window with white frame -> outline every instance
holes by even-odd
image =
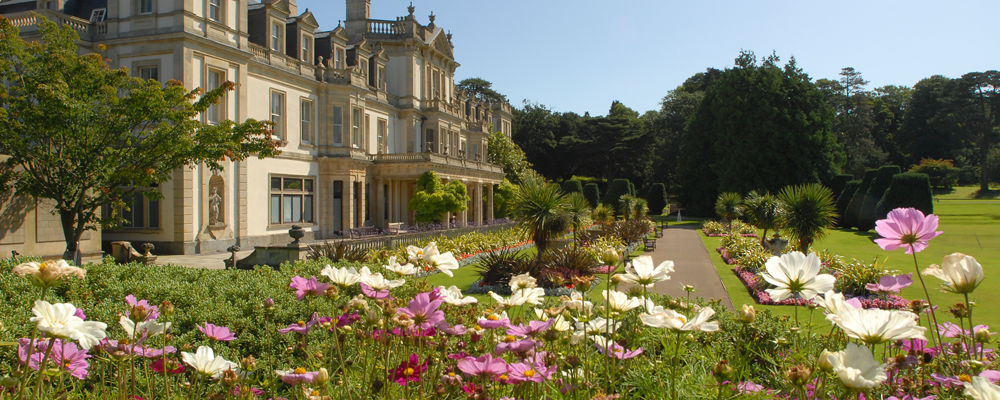
[[[335,52],[335,63],[334,68],[337,69],[343,69],[345,68],[344,59],[345,61],[345,56],[344,52],[341,48],[337,48]]]
[[[145,14],[152,13],[153,11],[153,0],[139,0],[139,13],[141,14]]]
[[[159,81],[158,66],[138,66],[137,71],[139,77],[144,80],[155,80]]]
[[[225,119],[225,114],[226,96],[222,95],[217,102],[209,106],[208,110],[206,110],[206,122],[213,125],[217,125],[221,121]],[[206,80],[206,91],[214,90],[220,87],[225,81],[225,72],[213,69],[208,69]]]
[[[377,87],[381,90],[385,91],[386,89],[385,69],[380,67],[379,69],[378,67],[377,83]]]
[[[313,101],[302,99],[300,108],[301,120],[301,139],[302,143],[309,144],[313,143]]]
[[[312,63],[311,43],[313,39],[312,37],[305,35],[301,35],[302,46],[301,53],[300,57],[303,62]]]
[[[113,212],[124,219],[119,227],[123,229],[160,229],[160,207],[159,200],[152,200],[142,195],[141,191],[127,195],[120,206],[116,207],[103,207],[103,213],[105,218],[111,218]],[[154,188],[146,190],[156,190]]]
[[[284,94],[276,91],[271,91],[270,108],[270,119],[273,124],[273,134],[276,139],[283,139],[285,136],[284,121],[284,113],[285,103]]]
[[[308,177],[281,177],[271,176],[270,181],[269,220],[271,225],[297,223],[313,223],[313,211],[315,191],[313,179]]]
[[[343,146],[343,131],[342,133],[343,125],[343,108],[339,106],[334,106],[332,115],[333,135],[333,144],[337,146]]]
[[[271,50],[277,51],[281,51],[281,32],[282,28],[281,24],[273,23],[271,29]]]
[[[377,143],[378,147],[377,152],[381,154],[388,153],[387,146],[387,120],[380,118],[377,121]]]
[[[222,22],[222,14],[223,16],[222,7],[222,0],[209,0],[208,8],[208,15],[211,20],[218,22]]]
[[[107,9],[105,8],[93,9],[90,19],[90,23],[104,22],[106,17],[106,13]]]
[[[45,9],[52,10],[57,10],[57,5],[55,1],[47,1],[45,4]]]
[[[361,74],[364,76],[368,76],[368,62],[364,60],[362,60],[360,64]]]
[[[471,159],[475,161],[479,161],[479,153],[478,155],[479,145],[477,144],[473,144],[471,148]]]
[[[352,132],[351,145],[355,148],[361,148],[361,110],[355,107],[352,111]]]

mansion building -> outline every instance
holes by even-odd
[[[83,51],[95,51],[104,44],[113,68],[127,67],[134,76],[161,81],[178,80],[188,89],[213,89],[230,80],[237,86],[219,103],[200,116],[207,124],[229,119],[239,122],[249,118],[272,121],[282,154],[274,158],[226,162],[220,172],[201,166],[174,171],[172,179],[154,188],[164,195],[158,202],[137,195],[124,215],[130,222],[119,229],[88,233],[83,252],[98,253],[101,241],[152,242],[159,254],[188,254],[223,251],[235,243],[243,247],[287,243],[291,225],[303,226],[307,240],[338,237],[344,231],[363,226],[383,228],[395,223],[414,224],[414,212],[408,208],[416,179],[425,171],[435,171],[443,180],[464,182],[471,198],[466,212],[444,217],[461,225],[492,220],[493,189],[504,177],[501,167],[487,161],[490,128],[511,135],[511,105],[482,101],[457,90],[453,78],[457,67],[450,34],[435,25],[432,13],[426,26],[418,22],[411,4],[407,15],[386,20],[370,19],[370,0],[346,0],[346,20],[333,30],[321,31],[311,11],[298,9],[295,0],[31,0],[0,0],[0,13],[19,27],[25,40],[38,40],[37,18],[45,18],[78,30]],[[0,229],[0,251],[16,250],[27,255],[58,255],[65,249],[57,216],[50,215],[43,202],[21,202],[23,222]],[[9,208],[14,202],[0,198]]]

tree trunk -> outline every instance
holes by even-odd
[[[77,226],[78,223],[77,212],[69,210],[59,210],[62,228],[66,245],[66,250],[61,258],[74,261],[74,265],[79,266],[80,262],[79,257],[80,250],[79,243],[83,230]]]
[[[979,194],[982,195],[989,192],[988,161],[989,151],[991,147],[987,135],[983,135],[983,139],[980,145],[980,189]]]

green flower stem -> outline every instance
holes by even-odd
[[[36,383],[35,394],[37,397],[41,392],[41,387],[43,379],[45,368],[53,347],[55,343],[55,338],[49,339],[49,344],[43,356],[42,361],[39,366],[39,371]],[[26,363],[26,364],[30,364],[30,357]]]
[[[934,346],[940,346],[941,351],[943,352],[944,343],[938,330],[938,323],[936,319],[936,313],[930,296],[925,283],[919,270],[919,265],[916,258],[916,252],[915,252],[912,244],[910,244],[911,252],[912,253],[915,265],[916,273],[920,281],[928,303],[928,307],[931,312],[931,317],[934,325],[930,328],[933,332],[931,336],[932,341],[935,332],[937,336],[937,344]]]
[[[675,345],[673,358],[672,362],[671,381],[671,397],[673,400],[677,400],[677,396],[676,389],[677,385],[676,381],[679,363],[679,350],[681,339],[681,332],[677,331],[675,337]]]
[[[968,293],[964,293],[966,308],[967,308],[969,324],[970,328],[970,340],[969,338],[970,345],[969,349],[970,353],[970,360],[978,356],[978,352],[975,345],[976,341],[974,326],[972,319],[973,311],[970,303]]]

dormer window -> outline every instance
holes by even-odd
[[[210,20],[218,22],[221,22],[222,11],[221,9],[222,7],[221,0],[209,0],[209,6],[208,15]]]
[[[345,57],[344,52],[344,50],[337,48],[335,52],[335,66],[333,66],[337,69],[343,69],[345,68],[344,61]]]
[[[282,26],[277,23],[273,23],[271,29],[271,50],[276,51],[281,51],[281,34]]]
[[[301,60],[304,62],[311,62],[312,58],[311,54],[311,43],[313,39],[312,37],[306,35],[302,35],[302,41]]]
[[[381,90],[385,91],[386,90],[385,69],[381,67],[379,69],[378,67],[377,80],[377,87]]]
[[[106,15],[106,8],[102,8],[98,9],[94,9],[90,18],[90,22],[93,23],[104,22]]]
[[[45,9],[52,10],[57,10],[57,6],[55,1],[47,1],[45,4]]]
[[[153,12],[153,0],[139,0],[139,13],[142,14],[148,14]]]
[[[360,64],[361,73],[363,76],[367,76],[368,74],[368,62],[363,60],[362,60]]]

